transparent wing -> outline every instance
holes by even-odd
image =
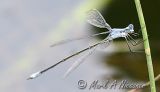
[[[99,11],[95,9],[93,9],[89,11],[87,15],[87,22],[97,27],[103,28],[107,28],[110,32],[111,28],[110,25],[106,23],[105,19],[103,17]]]
[[[102,41],[102,43],[97,45],[95,48],[90,49],[86,54],[81,57],[71,65],[71,66],[64,75],[64,79],[66,77],[74,70],[82,63],[86,60],[84,59],[88,59],[86,58],[88,57],[95,51],[96,47],[102,46],[100,45],[105,45],[105,47],[109,46],[109,45],[111,41],[107,40],[104,41]]]
[[[50,47],[55,47],[55,46],[64,44],[70,42],[78,40],[80,40],[93,37],[104,34],[110,33],[110,31],[106,31],[108,32],[103,32],[91,35],[77,38],[73,39],[71,39],[63,40],[57,43],[51,45]]]
[[[106,41],[102,44],[99,44],[98,49],[103,50],[107,48],[112,42],[112,40],[104,40]]]
[[[89,51],[87,52],[81,57],[71,65],[71,66],[64,75],[63,77],[65,78],[66,77],[74,70],[82,63],[86,60],[84,59],[88,59],[86,58],[89,57],[95,50],[95,48],[91,48],[93,49],[89,49]]]

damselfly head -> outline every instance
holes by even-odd
[[[126,26],[126,31],[129,33],[134,33],[134,28],[133,24],[129,24],[127,28]]]

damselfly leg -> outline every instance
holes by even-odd
[[[136,51],[132,50],[132,49],[129,43],[131,43],[132,46],[135,46],[143,42],[144,41],[138,42],[136,42],[133,38],[132,41],[133,39],[136,43],[137,44],[133,44],[130,38],[128,37],[130,36],[126,36],[125,39],[127,43],[128,49],[129,47],[130,52],[134,53],[139,52],[145,52],[143,51]]]
[[[138,42],[136,41],[135,40],[132,36],[131,37],[129,33],[127,36],[127,37],[130,43],[134,46],[138,45],[145,41],[146,40],[139,40]]]

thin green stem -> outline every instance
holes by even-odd
[[[144,47],[146,56],[148,71],[149,75],[150,83],[151,92],[156,92],[155,82],[154,77],[154,73],[153,69],[152,60],[150,49],[148,37],[147,31],[144,18],[143,13],[140,2],[140,0],[134,0],[135,2],[135,4],[136,6],[139,19],[142,30],[142,32],[144,43]]]

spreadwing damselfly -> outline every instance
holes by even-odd
[[[104,34],[108,34],[108,36],[106,38],[99,42],[84,49],[69,56],[61,60],[55,64],[54,64],[47,68],[41,71],[35,73],[31,75],[28,79],[33,79],[39,76],[47,71],[64,62],[71,58],[80,54],[81,53],[85,53],[85,54],[81,56],[78,60],[74,62],[72,66],[69,68],[65,74],[66,77],[71,71],[75,70],[75,68],[76,68],[88,57],[94,52],[96,48],[102,45],[105,45],[106,47],[115,39],[120,38],[124,38],[126,40],[128,48],[129,48],[130,52],[134,52],[131,47],[130,45],[132,45],[134,46],[142,42],[143,41],[137,42],[136,42],[132,36],[136,36],[139,34],[134,32],[134,28],[133,24],[129,24],[127,27],[123,28],[112,28],[105,20],[99,11],[95,9],[93,9],[89,11],[87,15],[87,22],[94,26],[101,28],[106,28],[107,31],[105,32],[103,32],[96,34],[91,35],[78,38],[74,39],[64,40],[59,42],[52,45],[50,46],[53,47],[54,47],[58,45],[64,44],[69,42],[83,39],[87,38],[91,38],[96,36]]]

